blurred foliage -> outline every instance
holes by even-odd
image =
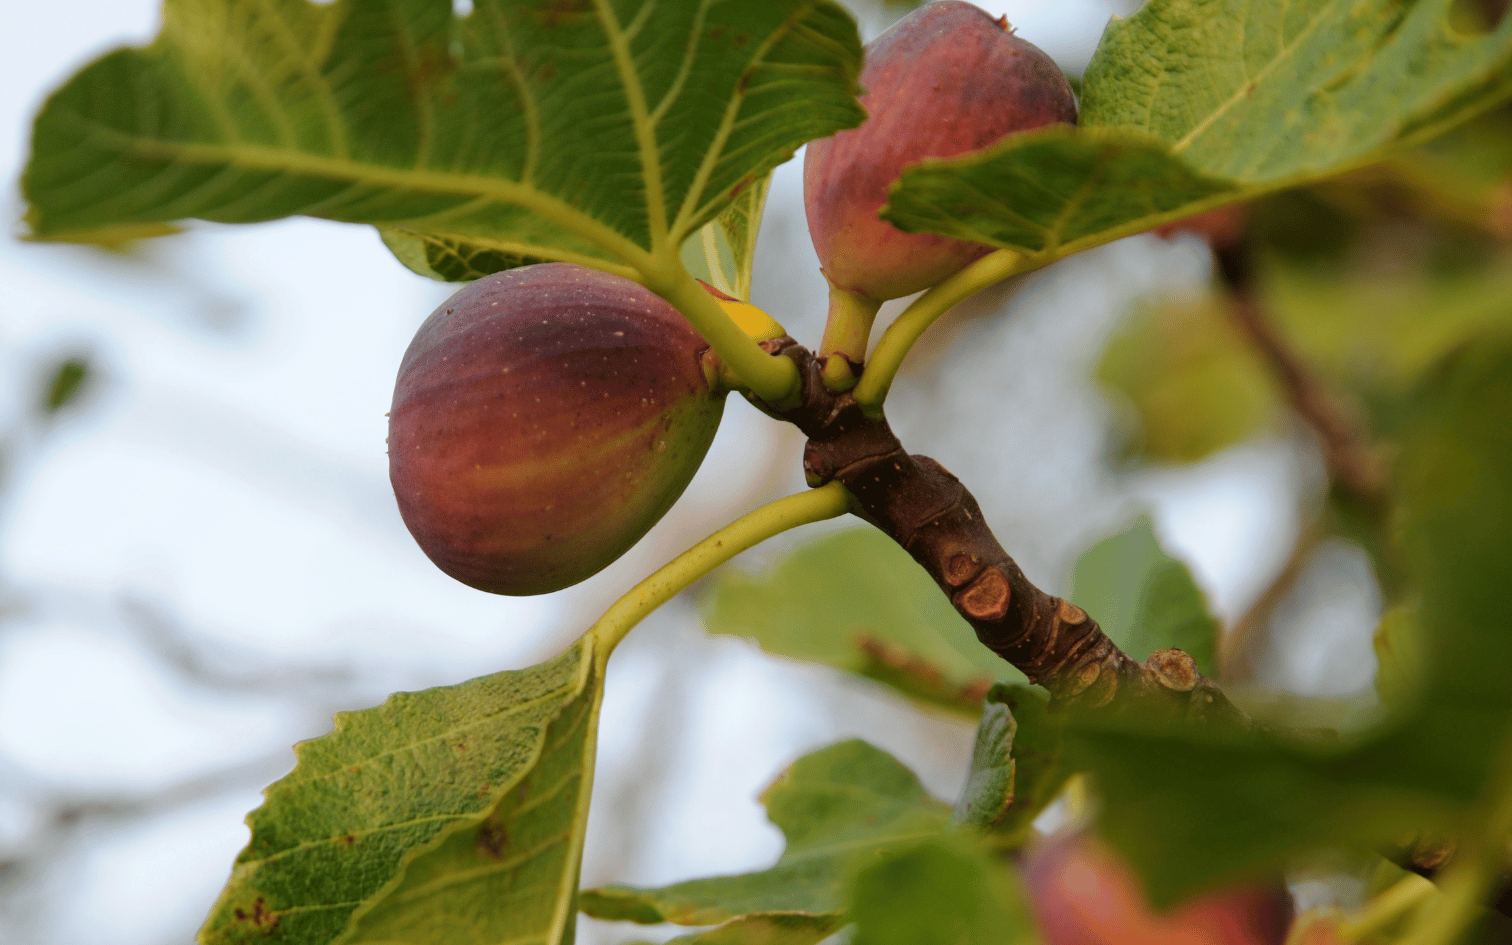
[[[52,415],[69,406],[82,394],[91,376],[91,364],[85,357],[70,357],[60,362],[51,370],[49,380],[44,390],[40,406],[43,413]]]
[[[1066,734],[1069,755],[1096,775],[1102,798],[1101,830],[1141,872],[1156,903],[1171,903],[1192,892],[1280,866],[1294,854],[1330,846],[1385,845],[1422,831],[1438,831],[1469,846],[1485,841],[1488,817],[1509,789],[1512,688],[1506,684],[1506,667],[1512,664],[1512,618],[1503,601],[1512,563],[1512,412],[1512,342],[1512,336],[1467,347],[1432,370],[1410,398],[1393,489],[1398,535],[1420,598],[1415,624],[1423,639],[1411,647],[1426,656],[1422,685],[1379,727],[1355,739],[1308,741],[1271,733],[1228,733],[1210,728],[1177,728],[1140,718],[1077,717]],[[1388,640],[1408,626],[1396,614],[1387,625]],[[1410,660],[1390,663],[1387,672],[1412,672]],[[1414,688],[1394,680],[1389,693]],[[1149,807],[1159,797],[1159,816]]]
[[[1340,398],[1366,412],[1380,432],[1393,428],[1398,406],[1425,370],[1468,339],[1512,325],[1512,188],[1512,111],[1503,107],[1425,146],[1348,176],[1258,200],[1249,207],[1249,238],[1265,313]],[[1121,431],[1125,457],[1160,463],[1192,463],[1265,431],[1280,428],[1288,414],[1281,389],[1229,313],[1230,300],[1218,292],[1204,297],[1147,300],[1115,333],[1100,361],[1096,377],[1129,406],[1132,424]]]
[[[1148,517],[1141,516],[1125,531],[1105,539],[1084,554],[1076,564],[1070,598],[1096,618],[1103,629],[1118,646],[1136,660],[1143,661],[1155,651],[1177,647],[1192,656],[1203,675],[1216,676],[1219,625],[1208,609],[1205,597],[1186,565],[1164,553]]]
[[[1003,945],[1032,945],[1039,940],[1021,883],[1015,875],[961,838],[942,836],[880,858],[857,877],[850,917],[856,922],[852,945],[958,945],[962,943],[999,943]]]
[[[1231,321],[1219,309],[1222,303],[1209,297],[1159,303],[1147,302],[1122,323],[1104,351],[1096,378],[1117,393],[1132,413],[1121,430],[1120,451],[1128,458],[1136,457],[1151,462],[1192,463],[1279,424],[1283,416],[1276,384],[1248,347]]]
[[[918,702],[975,718],[991,681],[1026,682],[1024,675],[978,643],[973,630],[940,592],[928,574],[885,534],[869,527],[844,530],[802,544],[760,579],[728,569],[718,577],[703,610],[706,624],[713,633],[751,637],[768,653],[824,664],[887,684]]]

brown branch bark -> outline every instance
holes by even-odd
[[[1085,611],[1034,586],[994,537],[975,499],[957,478],[930,457],[907,454],[883,417],[867,417],[849,394],[836,394],[826,389],[815,357],[788,337],[765,343],[767,349],[793,359],[803,380],[801,405],[786,410],[760,404],[768,413],[796,424],[809,438],[803,461],[811,486],[839,480],[856,499],[860,515],[891,537],[926,570],[986,646],[1051,691],[1056,703],[1101,706],[1117,701],[1158,702],[1181,714],[1248,724],[1212,681],[1199,674],[1190,656],[1177,650],[1161,650],[1142,665],[1119,650]]]

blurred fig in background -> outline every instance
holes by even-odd
[[[1270,886],[1258,885],[1197,897],[1164,914],[1157,914],[1145,901],[1135,874],[1111,850],[1088,834],[1065,834],[1046,839],[1028,850],[1022,867],[1045,945],[1283,945],[1293,918],[1293,906],[1289,893],[1279,881]]]

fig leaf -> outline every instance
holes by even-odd
[[[1153,0],[1128,19],[1111,22],[1084,78],[1080,129],[1057,128],[1017,136],[970,156],[914,165],[895,184],[883,216],[904,230],[931,232],[1020,251],[1046,261],[1209,208],[1344,173],[1434,136],[1512,97],[1512,16],[1492,31],[1468,36],[1451,22],[1452,0],[1431,0],[1406,6],[1387,0],[1315,0],[1279,5],[1230,0]]]
[[[1420,635],[1422,687],[1414,685],[1373,730],[1357,735],[1305,740],[1262,730],[1241,737],[1212,726],[1174,727],[1148,719],[1072,716],[1063,738],[1071,766],[1091,770],[1100,788],[1100,831],[1141,874],[1155,905],[1169,905],[1191,892],[1279,866],[1298,853],[1325,848],[1395,843],[1418,832],[1440,832],[1469,845],[1492,833],[1485,818],[1504,786],[1512,706],[1504,669],[1512,658],[1512,625],[1503,600],[1512,557],[1504,537],[1512,526],[1512,375],[1512,340],[1504,335],[1464,347],[1447,357],[1414,402],[1394,471],[1394,518],[1403,552],[1420,594],[1413,633]],[[1150,816],[1150,797],[1160,797],[1161,815]]]
[[[654,890],[612,886],[582,891],[579,902],[581,910],[595,918],[651,924],[665,922],[687,925],[704,925],[746,918],[748,925],[761,916],[773,922],[812,930],[836,921],[844,910],[847,883],[857,870],[889,849],[899,849],[940,834],[948,824],[950,808],[928,795],[914,774],[885,752],[857,739],[826,747],[797,760],[761,797],[771,819],[785,834],[788,847],[774,866],[762,872],[693,880]],[[712,941],[743,940],[731,937]]]
[[[23,186],[31,229],[37,237],[82,240],[99,231],[192,218],[240,224],[299,214],[382,226],[403,261],[424,274],[454,280],[529,261],[561,259],[625,274],[674,265],[681,244],[806,141],[859,123],[865,116],[855,98],[861,51],[853,19],[833,0],[779,0],[757,4],[478,0],[468,16],[456,16],[449,0],[278,0],[249,6],[220,0],[166,0],[162,32],[150,46],[112,51],[84,68],[51,97],[37,119]]]
[[[979,643],[973,630],[940,593],[930,576],[897,544],[874,528],[863,527],[837,532],[802,544],[767,574],[753,577],[731,569],[719,574],[704,609],[705,624],[712,633],[753,638],[767,653],[828,665],[887,685],[917,702],[977,720],[985,694],[993,681],[1028,682],[1021,672]]]
[[[230,880],[198,937],[202,945],[270,940],[291,943],[403,941],[415,944],[528,939],[550,944],[570,941],[594,756],[594,734],[602,689],[601,666],[586,636],[556,658],[528,669],[498,673],[453,686],[393,695],[379,707],[337,715],[335,732],[297,746],[295,771],[265,790],[265,803],[247,817],[253,839],[236,860]]]
[[[703,226],[683,244],[682,259],[690,274],[741,300],[750,300],[756,239],[760,225],[770,184],[769,174],[742,190],[716,218]]]
[[[851,916],[856,924],[853,945],[952,945],[963,942],[991,942],[1006,945],[1034,945],[1040,941],[1025,890],[1012,872],[960,836],[939,836],[905,850],[877,857],[856,880]]]
[[[1203,675],[1216,676],[1219,625],[1208,609],[1206,597],[1186,565],[1163,550],[1149,517],[1141,516],[1125,530],[1103,540],[1083,554],[1075,566],[1070,599],[1097,617],[1106,634],[1133,658],[1142,661],[1158,650],[1176,647],[1192,656]]]

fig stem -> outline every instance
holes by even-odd
[[[847,290],[830,284],[828,315],[819,353],[821,360],[828,361],[832,355],[841,355],[850,366],[859,366],[865,361],[872,325],[882,303],[863,294]]]
[[[903,361],[916,342],[933,323],[955,305],[984,288],[1027,268],[1027,258],[1014,250],[998,250],[983,257],[931,288],[913,302],[884,332],[869,360],[852,396],[869,416],[877,414]]]
[[[655,572],[614,603],[588,631],[605,656],[645,617],[687,587],[736,555],[782,532],[804,525],[836,517],[851,510],[853,500],[844,486],[837,481],[815,489],[778,499],[739,518],[710,535]]]
[[[740,381],[764,400],[773,403],[784,403],[799,392],[800,376],[790,359],[770,355],[733,319],[716,298],[678,265],[669,278],[645,281],[645,285],[676,307],[693,326]]]
[[[1438,890],[1432,881],[1413,873],[1409,873],[1370,902],[1358,915],[1341,921],[1338,927],[1338,934],[1341,940],[1347,942],[1358,942],[1392,925],[1431,898]]]

